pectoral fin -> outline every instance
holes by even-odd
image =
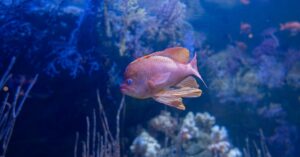
[[[168,73],[158,74],[154,76],[152,76],[152,77],[148,82],[149,86],[152,88],[156,88],[158,86],[162,85],[167,82],[169,78],[171,73],[170,72],[166,72]]]
[[[180,110],[185,110],[185,107],[183,103],[182,102],[182,98],[178,97],[164,97],[156,96],[158,97],[153,97],[154,99],[155,100],[159,102],[169,106],[174,107]]]
[[[190,76],[186,78],[176,85],[176,87],[188,87],[195,88],[199,88],[199,86],[197,82],[194,77]]]

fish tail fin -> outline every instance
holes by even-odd
[[[196,52],[193,58],[190,63],[190,64],[192,68],[192,73],[200,79],[206,87],[207,87],[207,86],[202,77],[198,71],[197,62],[197,55]]]
[[[281,22],[280,24],[280,30],[283,31],[284,30],[284,26]]]

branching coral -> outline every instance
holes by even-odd
[[[21,111],[24,104],[33,86],[37,80],[38,76],[38,75],[35,76],[33,80],[29,83],[27,88],[22,95],[21,92],[22,88],[24,88],[22,84],[18,84],[16,89],[8,89],[10,88],[6,86],[7,81],[8,81],[13,77],[10,73],[11,70],[15,62],[15,58],[13,58],[10,63],[10,64],[2,76],[0,80],[0,89],[3,90],[0,94],[3,96],[3,101],[1,102],[0,109],[0,145],[1,143],[0,155],[4,157],[6,155],[6,151],[12,135],[16,120]],[[10,94],[10,92],[14,90],[15,90],[15,92],[13,98],[11,98]]]
[[[154,118],[150,121],[150,126],[154,128],[156,130],[166,133],[166,135],[173,135],[177,125],[177,120],[171,116],[172,115],[168,112],[163,111],[160,115]]]
[[[139,136],[135,138],[131,147],[130,148],[130,149],[134,154],[143,156],[144,157],[156,157],[160,154],[157,153],[159,152],[161,147],[157,140],[149,135],[147,132],[143,131]]]
[[[101,126],[103,130],[103,134],[101,134],[99,127],[97,124],[97,116],[94,110],[92,120],[88,115],[86,118],[86,122],[87,126],[86,130],[85,137],[80,143],[83,145],[79,145],[79,133],[76,134],[76,137],[74,151],[74,157],[78,157],[78,152],[80,152],[80,157],[120,157],[121,155],[120,136],[120,115],[125,103],[124,100],[124,96],[122,99],[116,115],[116,133],[117,134],[113,135],[108,123],[107,116],[100,99],[99,91],[97,91],[97,97],[99,110],[98,117],[99,117],[101,122]]]
[[[151,145],[156,145],[155,149],[150,149],[155,151],[156,156],[177,156],[206,157],[220,156],[223,157],[241,157],[241,152],[236,148],[234,148],[228,140],[228,137],[226,129],[215,124],[215,118],[207,113],[198,113],[195,115],[191,112],[188,113],[182,122],[174,123],[169,123],[175,120],[169,113],[165,111],[158,116],[154,118],[150,121],[150,125],[154,125],[152,124],[155,123],[155,127],[153,127],[156,131],[165,133],[165,138],[170,140],[167,145],[163,147],[159,144],[155,138],[144,132],[139,136],[135,139],[131,147],[133,154],[138,155],[145,156],[145,152],[149,151],[146,146]],[[172,128],[174,131],[166,131],[165,123],[170,124],[168,128]],[[157,122],[158,119],[165,121],[163,122]],[[145,136],[146,134],[148,138],[140,138]]]
[[[114,3],[106,1],[105,5],[104,5],[107,9],[107,13],[105,18],[106,28],[106,33],[110,38],[114,40],[115,45],[118,47],[120,56],[127,55],[141,56],[142,55],[149,52],[158,45],[164,44],[164,48],[176,42],[182,42],[184,35],[186,29],[190,29],[189,24],[185,20],[185,5],[177,0],[164,0],[155,2],[131,0],[120,0],[119,3]]]

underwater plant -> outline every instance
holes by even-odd
[[[79,134],[77,131],[76,136],[74,151],[74,157],[78,157],[78,151],[79,153],[80,151],[80,156],[79,157],[121,157],[120,133],[120,116],[121,112],[123,109],[125,104],[124,99],[124,95],[123,97],[117,112],[116,119],[116,133],[117,134],[113,135],[109,125],[108,122],[107,117],[100,99],[99,91],[97,91],[97,98],[99,111],[98,115],[100,119],[101,123],[101,127],[103,130],[103,132],[100,132],[97,120],[97,115],[94,109],[92,118],[91,119],[88,115],[86,118],[86,125],[87,125],[85,138],[80,143],[79,140]]]
[[[272,156],[269,151],[269,149],[266,143],[266,139],[262,130],[261,129],[259,130],[260,136],[260,140],[258,145],[255,141],[252,141],[250,144],[248,138],[246,138],[246,146],[243,150],[243,153],[244,157],[272,157]]]
[[[33,86],[36,82],[38,78],[37,74],[30,82],[27,86],[28,87],[24,89],[23,84],[25,83],[19,83],[21,84],[17,85],[16,89],[10,89],[6,84],[11,78],[12,80],[12,74],[10,74],[12,68],[15,62],[16,58],[14,57],[13,57],[8,67],[4,73],[3,73],[1,78],[0,81],[1,97],[0,114],[0,143],[1,147],[0,152],[0,156],[5,157],[8,145],[10,141],[17,118],[18,117],[27,98]],[[14,96],[13,94],[12,92],[14,92]],[[9,95],[12,94],[13,96]]]

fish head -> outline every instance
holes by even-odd
[[[136,92],[137,90],[136,89],[137,87],[134,82],[135,82],[134,79],[130,78],[126,78],[120,86],[120,89],[122,93],[126,95],[133,96],[133,97],[135,96],[137,92]]]
[[[124,81],[121,83],[120,88],[120,89],[123,94],[137,98],[144,98],[145,96],[146,88],[145,84],[146,80],[144,78],[140,73],[139,71],[129,66],[126,70],[124,74]]]

